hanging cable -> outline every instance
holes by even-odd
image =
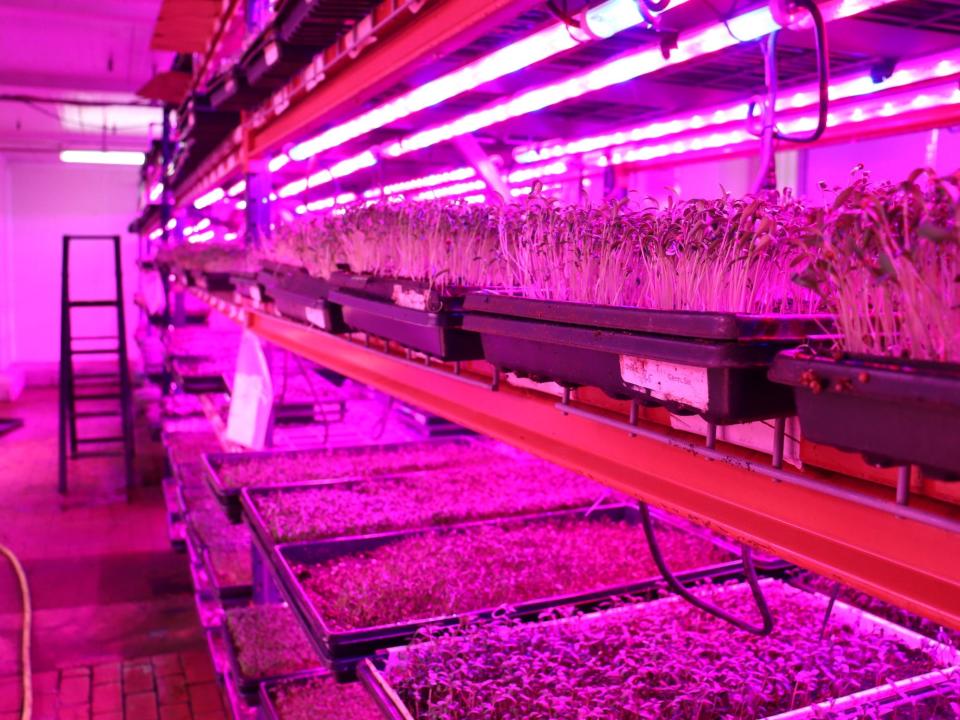
[[[23,622],[21,643],[22,691],[21,720],[31,720],[33,703],[32,688],[31,646],[32,611],[29,587],[26,574],[20,562],[13,552],[4,545],[0,544],[0,553],[8,559],[12,566],[17,577],[21,593],[23,613]]]
[[[693,594],[680,582],[667,565],[657,540],[649,508],[645,501],[639,504],[642,523],[651,554],[661,574],[670,590],[694,606],[729,623],[738,628],[752,634],[762,636],[768,635],[774,627],[774,621],[760,585],[753,562],[751,549],[745,545],[741,545],[742,560],[745,576],[762,620],[762,626],[753,625],[702,599]]]
[[[819,96],[817,125],[814,131],[806,136],[791,136],[774,131],[775,139],[799,143],[812,143],[819,139],[827,128],[829,101],[829,52],[826,26],[822,13],[814,0],[793,0],[794,4],[807,10],[813,21],[816,45]],[[774,58],[774,69],[776,67]]]

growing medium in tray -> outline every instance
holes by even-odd
[[[209,511],[191,512],[187,518],[202,547],[208,554],[214,575],[213,580],[218,587],[249,586],[252,580],[251,542],[249,529],[244,525],[231,525],[226,519],[222,510],[216,508]]]
[[[588,519],[581,517],[489,523],[442,531],[416,533],[372,550],[345,555],[316,565],[293,567],[309,598],[329,627],[336,632],[514,605],[530,601],[627,585],[652,578],[657,572],[642,531],[638,526],[609,519]],[[665,554],[677,571],[731,560],[730,556],[703,539],[675,529],[663,529],[660,540]]]
[[[547,623],[512,625],[504,622],[466,627],[460,633],[413,646],[391,659],[384,675],[417,720],[579,720],[590,718],[609,720],[745,720],[765,717],[934,670],[939,666],[934,652],[909,647],[889,629],[859,627],[835,614],[821,637],[825,607],[804,594],[776,584],[765,588],[777,623],[771,636],[749,635],[677,599],[624,608],[597,616]],[[736,614],[753,605],[746,587],[699,589]]]
[[[226,626],[241,674],[246,679],[263,679],[291,674],[311,669],[320,665],[315,652],[291,610],[284,605],[265,605],[226,610]]]
[[[415,443],[380,446],[375,445],[262,455],[224,462],[218,472],[221,483],[228,489],[258,486],[283,485],[313,480],[382,475],[503,460],[505,456],[498,443],[462,439],[438,442]]]
[[[374,702],[360,683],[338,683],[331,677],[316,677],[302,680],[291,680],[269,687],[270,700],[279,720],[382,720],[383,716]]]
[[[253,502],[275,542],[291,542],[485,519],[496,517],[588,506],[610,495],[608,489],[582,476],[548,462],[504,462],[451,468],[393,478],[386,478],[299,489],[287,489],[253,494]]]

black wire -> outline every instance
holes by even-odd
[[[800,143],[812,143],[819,139],[827,128],[829,101],[829,53],[826,27],[821,11],[814,0],[794,0],[795,4],[808,10],[813,20],[817,50],[817,61],[819,92],[818,121],[816,129],[809,136],[789,136],[774,130],[774,137],[779,140]]]
[[[746,622],[728,613],[724,610],[690,593],[668,567],[663,556],[657,540],[648,505],[642,501],[639,505],[642,523],[651,554],[662,576],[671,590],[692,605],[731,624],[740,629],[752,634],[762,636],[768,635],[774,627],[774,621],[758,580],[750,548],[745,545],[741,545],[742,560],[746,579],[763,622],[759,627]]]

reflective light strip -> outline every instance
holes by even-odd
[[[487,186],[485,181],[479,179],[472,181],[452,184],[445,187],[435,188],[426,190],[414,196],[414,200],[436,199],[440,198],[453,197],[474,193],[478,190],[485,190]]]
[[[193,204],[193,208],[200,210],[220,201],[225,197],[224,189],[217,187],[196,199]]]
[[[891,97],[875,98],[848,102],[830,112],[827,123],[828,127],[835,127],[893,116],[918,110],[955,105],[960,105],[960,88],[950,81],[942,85],[917,91],[903,91]],[[733,148],[748,142],[756,142],[756,137],[741,129],[724,132],[710,132],[688,133],[662,143],[627,146],[617,149],[608,159],[606,155],[586,156],[585,163],[600,167],[647,161],[686,153],[719,148]],[[809,114],[791,113],[791,117],[779,123],[781,130],[790,134],[808,132],[816,126],[816,117]]]
[[[164,183],[156,183],[151,189],[149,193],[149,200],[152,202],[156,202],[162,195],[164,191]]]
[[[207,242],[215,237],[215,231],[211,230],[201,234],[195,234],[187,238],[188,243],[194,244],[197,243],[203,243]]]
[[[328,169],[322,170],[308,177],[295,180],[280,188],[276,194],[281,198],[288,198],[302,193],[311,188],[328,183],[337,178],[345,177],[365,168],[371,167],[377,163],[377,158],[369,149],[359,154],[338,163]]]
[[[741,41],[755,40],[779,28],[767,6],[732,17],[727,23],[713,23],[681,34],[676,48],[670,52],[669,58],[664,58],[659,45],[650,45],[600,64],[586,71],[549,84],[527,90],[456,119],[413,134],[384,148],[386,155],[396,157],[521,116],[699,57],[730,47]],[[826,21],[841,19],[887,4],[896,0],[829,0],[819,6]]]
[[[396,98],[293,147],[288,155],[294,160],[303,160],[366,134],[487,83],[514,73],[593,39],[586,32],[579,38],[575,37],[576,32],[562,23],[556,23],[491,53],[458,69],[424,84]],[[646,21],[637,7],[638,0],[610,0],[586,12],[585,20],[590,33],[599,38],[607,38]],[[688,0],[673,0],[667,10],[671,10],[683,4]]]
[[[64,150],[59,153],[59,158],[63,163],[80,164],[119,165],[128,166],[142,166],[145,160],[144,152],[126,151],[104,151],[82,150]]]
[[[234,197],[242,193],[246,190],[246,180],[240,180],[232,186],[226,191],[227,196]]]
[[[150,233],[148,237],[152,240],[156,240],[162,237],[163,233],[163,228],[157,228]]]
[[[564,141],[552,141],[536,146],[518,147],[514,152],[514,159],[521,164],[539,162],[666,136],[738,120],[746,120],[748,103],[737,103],[705,109],[603,134]],[[955,53],[946,53],[902,62],[890,77],[879,83],[874,83],[869,75],[863,74],[833,82],[829,91],[830,100],[834,101],[863,96],[890,89],[907,86],[918,81],[960,73],[960,60],[955,59]],[[812,106],[818,102],[817,88],[815,84],[808,85],[782,92],[777,101],[778,112]]]

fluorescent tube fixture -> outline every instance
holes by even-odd
[[[226,194],[222,188],[217,187],[196,199],[193,204],[194,208],[198,210],[201,210],[222,200]]]
[[[232,186],[226,191],[227,196],[234,197],[245,191],[246,187],[246,183],[245,180],[240,180]]]
[[[65,163],[78,164],[89,164],[135,166],[142,166],[145,160],[144,152],[128,151],[104,151],[82,150],[62,150],[59,155],[60,160]]]
[[[755,40],[780,28],[765,5],[733,17],[724,23],[713,23],[681,33],[676,47],[665,58],[659,44],[647,45],[555,82],[529,89],[453,120],[413,134],[385,147],[385,155],[396,157],[466,134],[619,84],[689,60],[722,50],[741,42]],[[841,19],[887,4],[896,0],[828,0],[819,6],[826,21]]]

